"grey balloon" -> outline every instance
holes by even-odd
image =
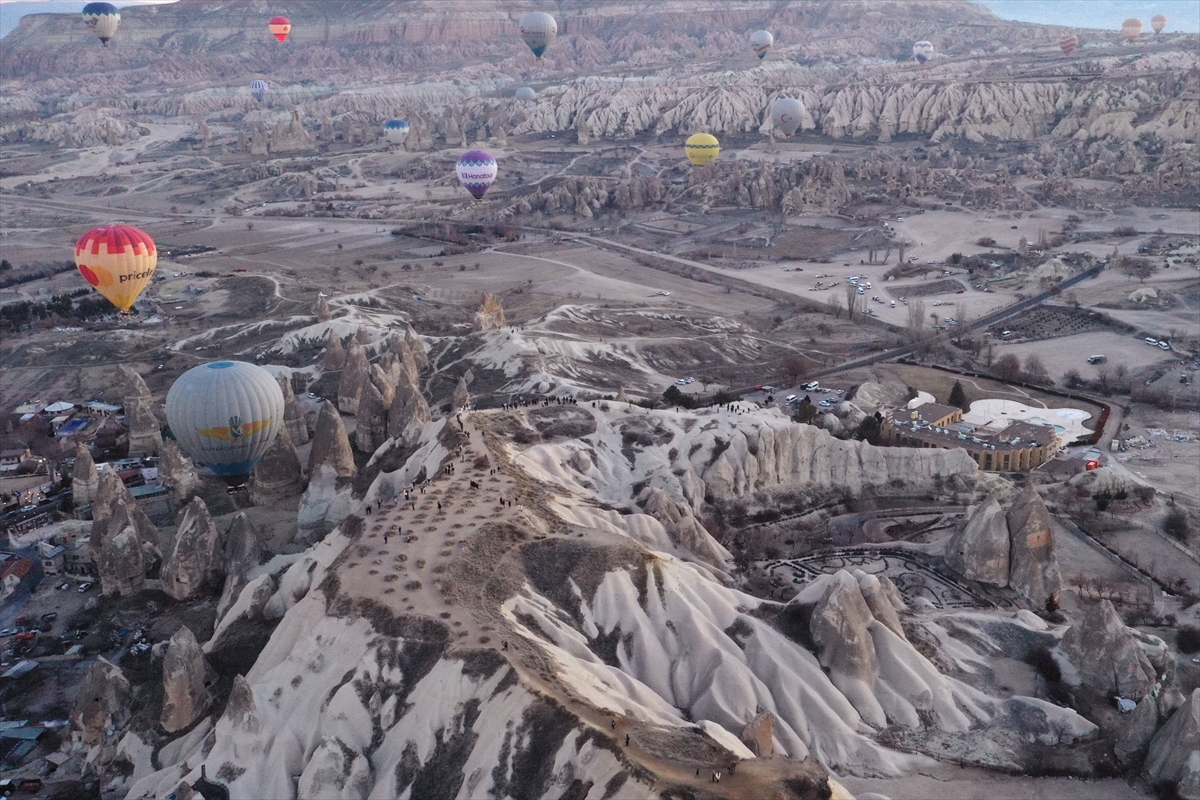
[[[283,424],[284,400],[282,392],[274,377],[263,368],[242,361],[217,361],[193,368],[176,380],[167,394],[166,411],[171,431],[182,448],[192,459],[207,466],[231,486],[241,486],[271,445]]]

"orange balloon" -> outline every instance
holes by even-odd
[[[80,273],[99,293],[123,311],[128,311],[151,280],[157,264],[157,252],[153,241],[148,234],[135,227],[122,225],[101,226],[87,232],[77,241],[75,249],[75,262]]]

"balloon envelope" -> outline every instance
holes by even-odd
[[[932,56],[934,52],[934,45],[928,41],[919,41],[914,44],[913,49],[914,58],[923,66]]]
[[[523,16],[519,22],[519,28],[525,42],[537,58],[541,59],[547,49],[553,41],[557,34],[557,24],[552,16],[543,12],[532,12]]]
[[[752,34],[750,41],[751,47],[759,59],[763,59],[773,46],[773,36],[769,31],[763,30],[759,30]]]
[[[258,102],[262,102],[267,94],[269,90],[268,84],[264,81],[260,80],[254,80],[249,86],[252,94]]]
[[[268,26],[271,33],[281,42],[286,40],[291,30],[291,24],[288,18],[281,16],[276,16],[271,19]]]
[[[515,98],[524,102],[531,102],[536,100],[537,94],[531,87],[521,87],[516,90],[514,96]]]
[[[1134,18],[1128,18],[1122,25],[1122,31],[1127,41],[1132,42],[1139,37],[1143,30],[1143,24],[1140,19]]]
[[[272,374],[253,364],[237,361],[218,361],[193,368],[176,380],[167,394],[166,412],[171,431],[185,452],[194,460],[207,466],[231,486],[241,485],[271,445],[283,424],[284,402],[282,391]]]
[[[88,26],[92,28],[105,46],[116,32],[120,19],[119,10],[113,5],[106,2],[91,2],[84,6],[82,13],[84,19]]]
[[[157,254],[154,242],[149,235],[134,226],[112,225],[92,229],[79,238],[75,247],[75,262],[80,273],[99,293],[123,311],[128,311],[151,280],[157,264]]]
[[[1156,34],[1161,33],[1167,25],[1168,19],[1165,15],[1158,14],[1151,18],[1151,27]]]
[[[805,108],[802,102],[796,98],[778,98],[772,106],[771,114],[772,122],[786,137],[790,138],[801,124]]]
[[[460,181],[476,200],[480,200],[495,181],[498,170],[497,162],[488,152],[480,150],[473,150],[464,153],[459,159],[456,166],[456,171]]]
[[[1059,38],[1059,47],[1065,55],[1069,56],[1077,49],[1079,42],[1077,35],[1073,34],[1067,34]]]
[[[696,133],[687,139],[685,145],[685,151],[689,160],[693,165],[702,166],[716,160],[720,151],[719,140],[710,133]]]
[[[406,138],[410,129],[410,125],[406,121],[398,119],[390,119],[385,122],[383,126],[386,138],[391,142],[395,144],[401,144]]]

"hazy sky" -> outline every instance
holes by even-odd
[[[1200,3],[1195,0],[972,0],[986,6],[1002,18],[1029,22],[1111,30],[1119,30],[1123,21],[1130,17],[1140,17],[1149,33],[1149,18],[1161,12],[1169,18],[1167,31],[1200,32]],[[29,13],[67,12],[79,13],[88,0],[0,0],[0,37],[16,27],[20,16]],[[169,2],[173,0],[123,0],[114,4],[120,7],[158,2]]]
[[[1003,19],[1095,29],[1119,30],[1124,20],[1131,17],[1141,18],[1146,32],[1150,33],[1149,18],[1160,13],[1169,17],[1166,32],[1200,32],[1200,3],[1195,0],[972,0],[987,7]]]

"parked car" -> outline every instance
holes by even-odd
[[[791,403],[797,401],[797,396],[794,394],[789,394],[785,399],[786,402]]]
[[[1144,340],[1148,345],[1156,346],[1159,344],[1158,340],[1147,336]]]
[[[83,582],[79,587],[78,591],[81,593],[85,593],[94,585],[90,582]]]

